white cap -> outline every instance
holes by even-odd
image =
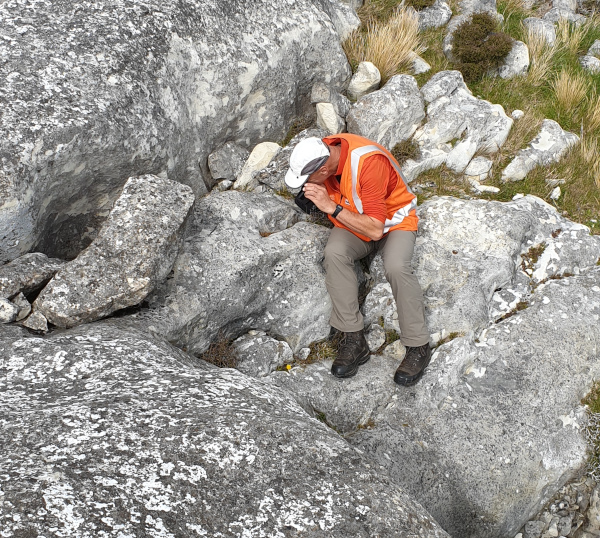
[[[285,182],[290,188],[295,189],[299,188],[305,183],[309,176],[321,167],[329,157],[330,153],[328,146],[319,138],[313,137],[309,137],[298,143],[294,149],[290,157],[290,167],[285,177]]]

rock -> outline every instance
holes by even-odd
[[[275,388],[230,369],[221,370],[192,358],[179,350],[134,331],[126,332],[101,323],[43,338],[1,338],[0,367],[6,374],[0,378],[0,426],[5,434],[0,459],[4,475],[0,520],[4,534],[94,536],[100,531],[108,536],[141,534],[147,536],[234,536],[251,535],[282,536],[292,533],[338,538],[350,536],[412,536],[422,538],[448,538],[447,534],[393,482],[373,468],[346,441],[322,423],[308,416],[295,402]]]
[[[559,20],[564,19],[578,26],[585,23],[587,19],[585,16],[577,14],[570,10],[557,8],[552,8],[543,16],[543,20],[552,23],[557,23]]]
[[[355,10],[362,6],[364,2],[364,0],[339,0],[342,2],[349,5],[351,7]]]
[[[249,189],[257,185],[257,180],[253,177],[254,172],[261,170],[269,164],[275,155],[279,152],[281,148],[278,144],[271,142],[260,142],[251,152],[234,184],[234,189]]]
[[[520,150],[515,157],[509,164],[502,173],[502,181],[518,181],[524,179],[529,172],[538,165],[546,166],[559,161],[564,154],[570,147],[579,142],[579,137],[572,133],[563,130],[558,123],[552,120],[545,119],[539,133],[530,143],[527,148]]]
[[[207,164],[207,156],[228,140],[251,148],[260,141],[283,139],[293,118],[309,110],[308,96],[314,80],[321,80],[340,91],[352,74],[330,16],[344,9],[329,0],[287,2],[218,0],[184,3],[168,0],[159,4],[133,0],[128,5],[81,0],[75,10],[70,0],[58,0],[31,8],[20,2],[2,2],[0,9],[4,38],[0,47],[0,88],[2,116],[0,123],[0,154],[8,157],[0,162],[2,208],[0,212],[0,263],[37,249],[53,257],[72,259],[91,242],[129,176],[166,173],[169,179],[189,184],[199,196],[214,185]]]
[[[316,105],[318,103],[331,103],[335,110],[336,114],[345,119],[345,118],[351,107],[351,102],[344,96],[335,91],[324,83],[319,82],[314,84],[311,93],[311,103]]]
[[[500,192],[500,188],[488,185],[475,184],[473,183],[477,181],[475,180],[470,180],[476,192],[480,193],[484,193],[484,192],[496,194],[496,193]]]
[[[556,31],[554,23],[535,17],[529,17],[523,20],[523,25],[529,33],[536,33],[542,35],[549,46],[555,45],[556,37]]]
[[[21,323],[21,325],[27,328],[37,332],[44,333],[48,331],[48,325],[46,317],[42,313],[38,311],[34,311],[25,319]]]
[[[276,340],[268,336],[264,332],[259,334],[247,334],[235,340],[232,345],[238,360],[236,368],[245,374],[254,377],[265,377],[282,365],[293,362],[293,354],[291,349],[287,343]]]
[[[120,309],[139,304],[169,273],[177,256],[188,216],[195,198],[190,187],[151,175],[141,177],[129,178],[102,228],[93,243],[74,260],[63,266],[34,302],[34,308],[46,317],[49,322],[60,327],[70,327],[102,318]]]
[[[515,120],[519,120],[520,119],[524,116],[524,112],[521,110],[516,109],[511,113],[511,117]]]
[[[267,186],[274,191],[287,192],[288,190],[284,180],[286,174],[289,168],[289,160],[292,152],[296,145],[302,140],[309,137],[315,137],[322,138],[330,134],[322,129],[308,129],[301,132],[293,138],[286,147],[279,151],[270,163],[262,170],[257,172],[254,177],[259,183]]]
[[[442,144],[436,148],[420,147],[420,156],[416,159],[407,159],[401,168],[404,179],[409,183],[418,177],[422,173],[428,170],[436,168],[444,164],[451,149],[451,146],[447,144]]]
[[[65,263],[61,260],[48,258],[45,254],[39,253],[28,253],[0,267],[0,297],[7,298],[11,298],[15,296],[20,292],[27,294],[37,291],[43,287]]]
[[[329,16],[333,24],[338,35],[338,39],[341,43],[356,29],[360,26],[360,21],[353,7],[341,1],[332,1],[326,0],[320,4]]]
[[[378,324],[374,323],[366,334],[366,340],[371,351],[372,352],[376,351],[385,343],[386,337],[384,329]]]
[[[417,55],[416,54],[412,61],[411,65],[414,76],[420,74],[430,71],[431,67],[424,59]]]
[[[419,23],[419,29],[424,30],[430,28],[437,28],[443,26],[448,23],[448,22],[452,16],[452,11],[449,5],[444,0],[436,0],[432,6],[422,9],[418,11]]]
[[[224,191],[229,190],[233,187],[234,183],[233,181],[229,180],[224,180],[219,182],[216,186],[216,190],[220,192]]]
[[[529,57],[529,50],[526,44],[520,41],[514,41],[512,49],[496,71],[499,76],[504,79],[510,79],[519,76],[526,75],[530,64]]]
[[[248,150],[232,142],[228,142],[208,156],[208,165],[212,178],[216,180],[223,179],[234,181],[241,172],[244,165],[250,154]]]
[[[470,15],[474,13],[485,12],[490,13],[495,16],[498,16],[496,0],[460,0],[458,8],[460,14]]]
[[[316,105],[317,119],[317,126],[321,129],[325,130],[330,134],[337,134],[345,131],[345,122],[336,112],[334,106],[330,103],[319,103]]]
[[[600,73],[600,59],[595,56],[587,55],[582,56],[578,59],[583,68],[593,74]]]
[[[421,92],[427,104],[427,122],[415,132],[414,139],[423,148],[439,149],[441,145],[456,139],[461,139],[447,155],[446,164],[457,172],[462,172],[476,152],[494,153],[503,145],[514,121],[506,115],[502,106],[492,104],[487,101],[475,98],[465,85],[459,71],[442,71],[433,76],[422,88]]]
[[[540,538],[543,531],[545,527],[545,523],[542,521],[530,521],[525,525],[525,529],[524,538]]]
[[[559,186],[558,186],[554,188],[550,195],[550,199],[553,200],[557,200],[560,198],[561,194],[561,190]]]
[[[464,171],[464,173],[467,179],[473,179],[479,182],[484,181],[488,178],[493,164],[491,160],[483,156],[479,156],[471,160],[469,164]]]
[[[586,443],[581,429],[587,419],[580,401],[600,372],[600,364],[594,361],[600,329],[596,316],[600,316],[600,267],[592,267],[580,275],[550,281],[534,290],[527,308],[480,333],[477,340],[472,335],[460,336],[438,348],[421,382],[410,389],[383,390],[391,380],[398,361],[373,357],[350,383],[334,385],[334,378],[326,376],[327,363],[317,364],[286,378],[276,376],[306,409],[317,408],[331,425],[347,432],[368,415],[371,429],[358,428],[347,438],[411,492],[453,536],[491,537],[514,536],[521,526],[569,479],[579,475],[586,463]],[[563,373],[560,386],[549,384],[547,379],[558,371]],[[370,397],[360,385],[370,384]],[[482,514],[486,517],[465,517],[466,513]]]
[[[563,10],[567,10],[573,12],[575,12],[577,8],[577,0],[552,0],[552,7]]]
[[[213,193],[197,202],[189,235],[174,267],[174,274],[148,300],[149,308],[119,321],[162,336],[176,345],[196,354],[204,352],[219,332],[231,340],[253,329],[262,330],[281,340],[286,340],[295,352],[313,342],[325,338],[329,332],[330,301],[324,282],[324,271],[321,265],[324,247],[329,235],[329,228],[300,221],[303,217],[293,203],[268,194],[258,194],[233,191],[220,193]]]
[[[31,306],[29,302],[25,296],[21,293],[20,293],[11,300],[13,304],[18,307],[18,313],[14,321],[20,321],[27,317],[31,312]]]
[[[312,350],[308,347],[304,348],[302,348],[298,351],[297,356],[300,361],[306,360],[309,356]]]
[[[600,493],[598,489],[599,488],[595,488],[590,498],[590,502],[587,515],[588,517],[588,526],[585,530],[593,530],[595,531],[600,530]]]
[[[359,65],[355,74],[353,75],[347,90],[347,93],[350,99],[357,100],[361,97],[379,88],[381,77],[380,73],[376,66],[370,62],[362,61]]]
[[[600,56],[600,40],[595,40],[588,50],[588,55],[595,56]]]
[[[19,308],[9,300],[0,297],[0,322],[1,324],[14,322],[19,312]]]
[[[517,289],[514,305],[521,300],[527,301],[531,289],[548,280],[566,274],[578,274],[594,266],[600,255],[600,239],[591,235],[587,227],[572,222],[559,215],[555,208],[535,197],[527,196],[508,203],[478,200],[464,201],[448,198],[433,198],[419,207],[420,229],[412,264],[423,290],[427,322],[430,333],[442,332],[467,334],[484,328],[506,312],[494,314],[495,294],[500,288],[504,294]],[[396,310],[391,289],[379,267],[382,259],[377,255],[371,265],[371,275],[374,280],[372,289],[364,301],[363,312],[367,326],[383,318],[385,330],[399,330]]]
[[[393,148],[395,144],[411,137],[425,116],[423,100],[414,77],[407,75],[396,75],[391,78],[382,89],[365,96],[353,106],[347,117],[347,124],[348,132],[360,135],[375,141],[389,149]]]

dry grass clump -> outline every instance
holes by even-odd
[[[594,24],[594,19],[588,19],[584,24],[576,25],[570,22],[566,19],[560,19],[557,24],[556,29],[557,42],[572,54],[576,54],[579,50],[584,39]]]
[[[357,13],[364,26],[374,23],[385,23],[395,13],[402,2],[402,0],[365,0],[364,4],[357,10]]]
[[[382,79],[382,85],[394,75],[407,70],[415,54],[420,54],[423,50],[418,32],[418,14],[413,10],[399,9],[384,23],[368,22],[366,28],[362,27],[354,31],[342,44],[350,63],[355,68],[361,61],[368,61],[372,63],[379,69]]]
[[[527,76],[527,82],[534,86],[538,86],[544,83],[547,79],[552,68],[554,57],[559,48],[556,43],[552,46],[549,46],[543,34],[535,30],[529,29],[525,40],[529,50],[530,60],[530,67]]]
[[[578,150],[581,157],[582,161],[588,165],[589,173],[593,179],[597,187],[600,189],[600,143],[598,138],[589,137],[583,136],[578,146]]]
[[[524,0],[503,0],[503,12],[505,19],[512,14],[516,13],[528,15],[532,15],[533,11],[527,4]]]
[[[550,84],[556,98],[556,102],[561,112],[572,114],[574,109],[578,107],[584,100],[588,92],[589,86],[588,79],[584,73],[573,73],[563,69]]]
[[[216,366],[222,368],[235,368],[237,365],[237,358],[231,345],[231,341],[226,338],[224,334],[220,332],[211,343],[209,347],[205,352],[201,354],[199,358]]]
[[[408,159],[416,159],[420,153],[418,144],[412,139],[408,139],[398,143],[392,148],[391,152],[394,157],[400,165],[404,164]]]
[[[406,0],[406,5],[412,7],[416,10],[419,11],[428,7],[434,6],[435,0]]]
[[[585,121],[588,132],[595,131],[600,129],[600,96],[593,92],[588,98],[587,114],[585,118]]]

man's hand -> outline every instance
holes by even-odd
[[[331,215],[335,210],[337,204],[331,200],[327,192],[326,188],[322,185],[306,183],[303,188],[306,197],[314,203],[317,207],[320,210],[327,214]]]
[[[366,236],[376,241],[383,237],[384,223],[374,218],[367,215],[356,213],[345,207],[338,215],[336,219],[350,229]],[[325,187],[322,185],[307,183],[303,187],[306,198],[312,201],[320,210],[329,215],[334,213],[337,205],[329,196]]]

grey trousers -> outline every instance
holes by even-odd
[[[412,270],[411,264],[417,232],[395,230],[390,232],[381,241],[363,241],[346,229],[333,228],[324,252],[324,264],[326,272],[326,284],[333,306],[330,321],[330,325],[343,332],[353,332],[364,329],[363,317],[359,310],[358,297],[358,283],[354,268],[355,261],[363,258],[375,250],[380,250],[383,258],[385,275],[391,286],[396,303],[401,334],[400,339],[403,345],[414,347],[429,343],[429,334],[425,321],[422,290],[417,279]]]

